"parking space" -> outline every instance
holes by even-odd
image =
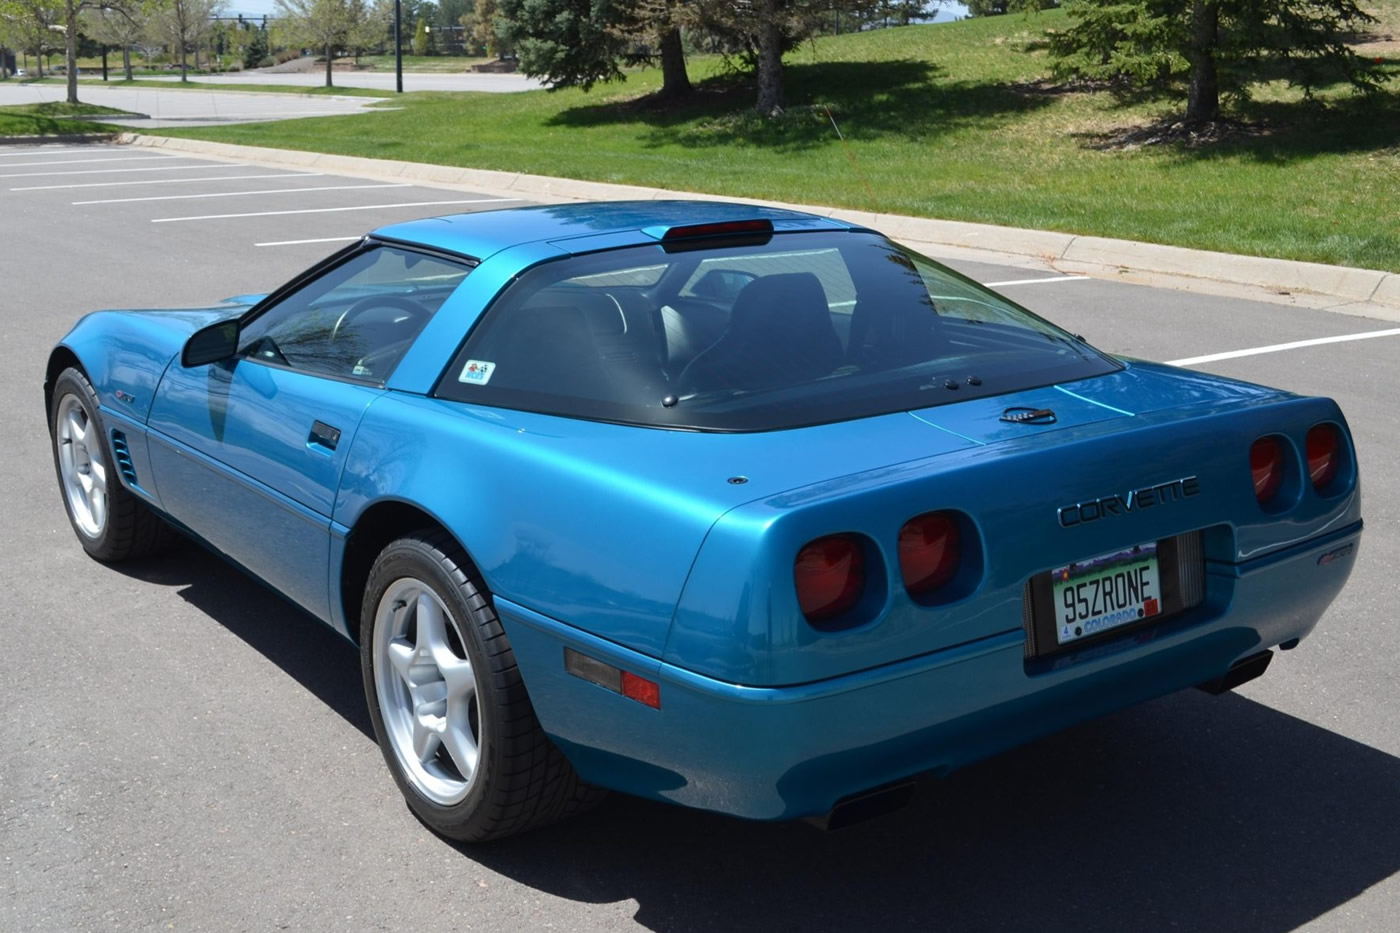
[[[1400,562],[1400,327],[1368,318],[1118,283],[959,258],[949,264],[1111,352],[1154,360],[1188,360],[1203,370],[1339,399],[1357,438],[1368,526],[1353,581],[1313,636],[1234,696],[1176,695],[1069,731],[928,785],[906,815],[826,836],[804,826],[750,824],[618,797],[584,818],[496,846],[461,850],[431,836],[407,814],[370,738],[356,654],[333,634],[194,547],[156,564],[106,568],[83,557],[67,525],[55,486],[40,392],[47,352],[81,314],[98,307],[185,307],[272,288],[370,228],[399,220],[520,203],[482,193],[201,159],[112,146],[0,148],[0,391],[12,402],[0,408],[9,479],[0,567],[0,744],[0,929],[518,929],[716,931],[964,929],[1366,931],[1391,927],[1400,905],[1400,699],[1391,669]]]

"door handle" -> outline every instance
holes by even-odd
[[[318,446],[330,451],[335,450],[341,437],[341,430],[317,419],[313,423],[308,439],[308,446]]]

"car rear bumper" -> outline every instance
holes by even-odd
[[[1356,558],[1362,528],[1358,524],[1243,564],[1207,564],[1208,594],[1205,604],[1174,619],[1056,658],[1026,660],[1022,628],[875,669],[790,687],[753,687],[724,683],[622,648],[503,600],[496,601],[541,723],[587,781],[625,792],[749,818],[784,819],[827,813],[841,799],[926,772],[942,773],[1081,721],[1218,677],[1244,657],[1306,636],[1346,582]],[[564,646],[660,683],[661,708],[653,709],[564,672]]]

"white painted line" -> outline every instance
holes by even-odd
[[[227,163],[212,163],[203,165],[185,166],[87,170],[71,170],[48,172],[36,172],[5,174],[0,174],[0,178],[26,178],[52,176],[61,176],[126,173],[168,171],[228,169]]]
[[[0,154],[0,158],[10,157],[35,156],[61,152],[73,152],[86,149],[86,151],[104,151],[100,149],[95,150],[84,147],[55,147],[53,148],[42,148],[7,151]]]
[[[482,198],[476,199],[417,202],[403,202],[392,204],[380,204],[311,209],[206,215],[152,219],[151,223],[159,223],[254,217],[336,212],[376,209],[389,209],[499,202],[504,203],[525,200],[514,198]]]
[[[1315,346],[1390,336],[1400,336],[1400,328],[1305,340],[1181,359],[1166,361],[1168,365],[1179,366],[1188,366],[1224,360]]]
[[[27,166],[44,167],[54,165],[79,164],[104,162],[125,161],[169,160],[173,158],[183,158],[179,156],[157,155],[141,155],[137,154],[88,159],[48,160],[30,163],[7,163],[7,167],[18,167]]]
[[[386,183],[374,184],[303,187],[299,188],[292,187],[246,191],[236,191],[128,198],[92,200],[71,202],[74,206],[85,205],[124,203],[186,199],[196,199],[275,194],[293,194],[309,191],[330,191],[413,187],[413,183]]]
[[[282,241],[277,241],[254,243],[255,247],[268,247],[335,242],[347,242],[362,239],[362,236],[338,236],[336,237],[330,237]]]
[[[1056,276],[1052,277],[1005,281],[1000,282],[982,283],[986,287],[996,288],[1000,287],[1052,283],[1083,280],[1089,278],[1088,276]]]
[[[132,186],[138,186],[162,184],[196,184],[204,182],[230,180],[321,177],[324,173],[315,173],[293,172],[268,174],[223,176],[218,176],[207,178],[197,178],[151,179],[131,181],[94,182],[69,184],[11,187],[9,191],[22,191]]]

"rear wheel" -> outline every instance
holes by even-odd
[[[361,632],[362,673],[373,725],[387,763],[410,808],[428,826],[444,836],[465,841],[481,841],[508,836],[570,815],[596,799],[599,793],[584,784],[539,726],[501,624],[460,547],[444,532],[425,532],[394,541],[378,556],[370,575],[362,607]]]
[[[55,381],[50,412],[50,426],[55,466],[68,518],[84,549],[96,559],[108,562],[147,556],[167,547],[174,532],[145,502],[124,487],[116,472],[111,447],[101,420],[96,394],[82,371],[69,367]]]

